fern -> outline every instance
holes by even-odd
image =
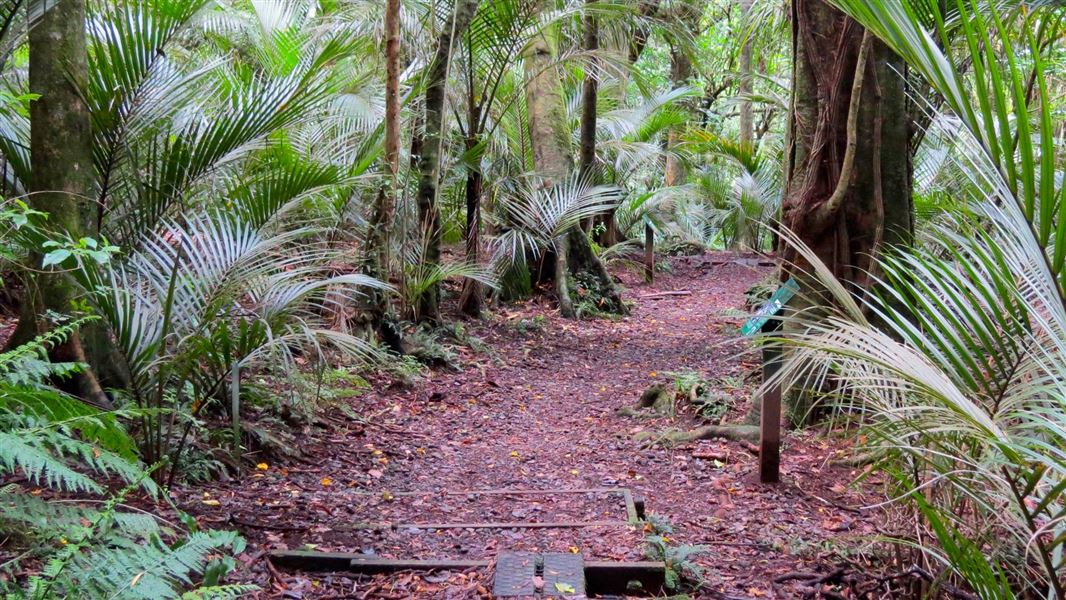
[[[226,550],[243,551],[243,540],[234,532],[209,531],[192,534],[179,544],[168,546],[157,538],[131,551],[126,547],[96,547],[73,558],[56,580],[55,591],[61,595],[75,591],[93,598],[140,599],[149,600],[180,597],[180,589],[194,585],[193,576],[204,573],[215,555]]]
[[[254,590],[248,586],[219,585],[219,579],[234,566],[226,551],[241,552],[244,542],[235,532],[195,532],[174,542],[177,533],[149,513],[125,511],[124,498],[138,488],[155,497],[159,491],[149,475],[153,469],[145,470],[135,461],[134,446],[118,418],[134,413],[101,411],[46,385],[46,381],[71,367],[46,363],[48,347],[64,340],[81,321],[56,329],[26,345],[0,355],[0,475],[20,471],[31,484],[78,496],[74,499],[47,499],[25,492],[17,483],[0,487],[0,530],[20,533],[30,544],[23,554],[6,564],[14,573],[22,570],[18,562],[27,555],[39,560],[44,567],[23,582],[0,577],[0,594],[8,599],[97,598],[124,599],[189,598],[233,598]],[[109,490],[102,480],[125,482],[125,488],[101,501],[85,497],[89,495],[104,496]],[[184,590],[195,587],[199,576],[205,587],[181,595]]]
[[[181,596],[181,600],[223,600],[239,597],[259,590],[256,586],[248,585],[225,585],[217,586],[203,587],[186,593]]]
[[[69,538],[69,532],[82,525],[86,514],[85,502],[53,500],[46,500],[32,494],[14,493],[18,486],[12,486],[7,492],[0,490],[0,500],[4,507],[0,512],[0,518],[11,528],[34,531],[40,541],[57,541],[61,538]],[[115,512],[113,526],[120,533],[133,539],[151,537],[173,532],[160,526],[158,519],[154,515],[136,512]]]
[[[134,464],[112,452],[100,449],[97,445],[76,439],[60,428],[42,426],[38,427],[25,427],[0,432],[0,472],[21,469],[31,482],[65,491],[77,492],[102,493],[103,489],[87,475],[75,469],[83,467],[105,477],[117,476],[127,483],[140,478],[141,470]],[[154,491],[154,484],[145,482],[145,490]],[[6,421],[24,419],[9,414]]]
[[[22,368],[27,361],[36,362],[46,361],[48,350],[58,344],[63,342],[82,325],[97,319],[96,317],[89,316],[58,326],[30,341],[4,353],[0,353],[0,378],[5,378],[13,372]],[[50,369],[57,369],[62,365],[70,365],[71,363],[50,364]]]
[[[77,432],[82,439],[93,440],[102,447],[130,460],[136,459],[135,444],[118,420],[121,416],[127,418],[139,416],[136,411],[105,411],[86,404],[78,399],[52,388],[32,388],[0,381],[0,410],[34,419],[40,419],[54,426]]]
[[[15,589],[11,583],[0,581],[0,590],[10,598],[45,599],[70,597],[132,599],[180,598],[182,590],[195,586],[194,576],[211,574],[209,585],[198,598],[231,598],[249,591],[245,586],[216,586],[218,578],[232,567],[232,559],[220,559],[228,550],[235,553],[243,550],[243,540],[234,532],[195,532],[175,543],[167,543],[163,537],[173,537],[173,530],[161,526],[152,514],[121,512],[123,499],[137,487],[156,492],[150,473],[112,453],[93,449],[90,445],[47,427],[0,432],[0,457],[4,458],[3,471],[18,466],[29,479],[64,491],[101,493],[103,486],[63,461],[74,457],[94,472],[120,476],[128,486],[95,508],[87,501],[48,501],[22,492],[16,484],[0,488],[0,520],[6,530],[23,529],[48,549],[59,548],[43,555],[44,568],[26,581],[25,589]]]

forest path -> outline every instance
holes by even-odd
[[[744,382],[743,342],[736,338],[744,307],[744,292],[768,272],[754,258],[722,253],[671,260],[675,271],[646,286],[633,271],[620,273],[635,308],[627,318],[566,321],[538,303],[505,307],[489,319],[466,329],[490,350],[460,352],[460,371],[437,370],[411,388],[382,390],[351,401],[354,409],[371,419],[369,426],[334,415],[326,434],[300,444],[311,460],[271,467],[247,480],[195,490],[189,500],[194,503],[204,491],[222,503],[215,511],[197,502],[192,509],[208,522],[229,521],[243,530],[253,550],[296,549],[311,543],[316,550],[349,551],[403,559],[492,559],[501,551],[579,552],[588,560],[644,560],[646,531],[622,524],[580,528],[508,529],[351,529],[353,523],[438,523],[624,521],[627,516],[619,496],[601,493],[575,494],[559,492],[579,488],[627,488],[646,499],[648,513],[667,519],[678,543],[714,544],[697,562],[709,568],[706,581],[714,589],[738,597],[756,597],[770,591],[770,573],[794,570],[805,560],[795,547],[817,548],[821,538],[859,529],[855,516],[832,507],[857,501],[825,498],[844,495],[845,476],[819,476],[824,458],[833,452],[828,441],[791,438],[782,462],[786,483],[791,471],[802,471],[804,487],[815,486],[817,494],[787,484],[772,488],[755,483],[756,460],[741,443],[704,441],[675,448],[646,448],[632,437],[639,432],[692,427],[701,423],[688,407],[673,419],[618,416],[618,408],[634,404],[649,384],[671,384],[674,372],[695,371],[717,383],[738,402],[726,420],[737,420],[746,412],[752,385]],[[268,572],[262,560],[250,561],[250,576],[271,591],[264,597],[476,597],[492,586],[477,573],[380,577],[361,583],[340,575],[326,577]],[[440,493],[503,489],[546,491],[536,495],[444,495]],[[653,295],[682,289],[689,295]]]

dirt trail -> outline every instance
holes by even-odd
[[[740,419],[753,386],[744,380],[743,342],[736,339],[746,289],[767,273],[754,259],[722,254],[674,260],[674,273],[662,276],[650,287],[628,271],[620,274],[635,307],[630,317],[565,322],[539,304],[502,308],[491,320],[467,328],[493,351],[461,353],[461,371],[436,371],[412,388],[384,390],[352,401],[359,414],[373,415],[369,426],[333,415],[334,425],[326,433],[309,431],[304,462],[271,466],[245,479],[192,490],[183,503],[206,524],[238,526],[249,539],[246,576],[265,588],[264,597],[477,597],[492,585],[479,573],[408,574],[357,581],[343,575],[280,573],[265,563],[262,552],[312,544],[316,550],[352,551],[398,558],[493,558],[500,550],[578,551],[590,560],[642,560],[646,532],[636,527],[602,526],[576,529],[484,530],[351,529],[356,523],[432,523],[520,521],[625,520],[620,498],[603,494],[557,494],[550,490],[623,487],[646,498],[648,512],[669,521],[678,544],[709,544],[707,552],[694,559],[706,569],[707,597],[760,597],[783,593],[772,581],[779,573],[815,570],[835,545],[855,546],[854,538],[874,532],[869,520],[854,509],[863,500],[844,487],[853,475],[823,466],[839,444],[806,435],[789,438],[783,452],[784,484],[772,488],[755,483],[756,459],[741,443],[705,441],[669,449],[648,447],[632,438],[640,431],[691,427],[701,423],[689,408],[672,420],[618,416],[617,409],[634,403],[649,384],[672,381],[672,373],[691,369],[717,381],[738,403],[727,419]],[[445,496],[449,492],[498,489],[548,490],[545,495]],[[202,503],[204,493],[221,504],[216,507]],[[690,295],[651,295],[680,289]],[[396,496],[412,490],[422,495]]]

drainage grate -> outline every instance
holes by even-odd
[[[526,596],[534,596],[536,592],[534,576],[536,575],[537,557],[534,553],[503,553],[497,558],[493,592],[494,596],[501,597]]]
[[[583,558],[579,555],[571,554],[551,554],[537,555],[529,553],[501,553],[497,560],[493,594],[497,597],[528,597],[538,595],[538,597],[555,597],[584,596],[586,592]]]
[[[579,554],[559,553],[543,554],[543,578],[544,582],[543,595],[548,596],[560,596],[579,595],[584,596],[586,592],[585,588],[584,563],[583,559]]]

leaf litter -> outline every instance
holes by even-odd
[[[672,542],[708,546],[694,561],[705,570],[705,595],[710,598],[790,597],[787,587],[773,582],[792,573],[824,570],[839,560],[862,560],[863,549],[877,532],[878,513],[857,508],[878,501],[875,475],[857,490],[848,485],[859,473],[830,463],[845,452],[847,442],[809,432],[789,434],[782,449],[782,484],[768,487],[757,482],[757,459],[746,444],[711,439],[665,448],[634,439],[635,434],[703,424],[694,408],[681,405],[675,417],[626,417],[617,410],[634,404],[648,386],[665,381],[666,374],[690,369],[713,381],[741,382],[720,390],[734,397],[726,422],[740,422],[749,407],[756,361],[737,334],[744,317],[745,292],[770,272],[756,256],[725,253],[671,259],[672,270],[648,286],[637,272],[615,269],[635,306],[628,317],[575,321],[561,320],[544,298],[502,307],[483,321],[463,324],[467,332],[491,349],[490,353],[459,349],[460,370],[432,370],[408,388],[375,379],[374,392],[348,400],[356,413],[375,417],[368,421],[350,419],[340,409],[323,420],[330,427],[307,427],[297,456],[256,460],[240,478],[175,490],[179,505],[205,526],[238,528],[249,542],[238,578],[260,584],[262,598],[490,598],[491,571],[404,573],[360,578],[347,573],[319,574],[280,571],[265,558],[269,551],[291,549],[356,552],[386,558],[493,559],[500,551],[579,552],[588,560],[645,560],[645,528],[622,525],[579,528],[430,530],[410,528],[360,529],[366,523],[625,521],[625,509],[619,497],[601,493],[563,494],[552,490],[626,487],[646,499],[648,512],[670,522]],[[541,495],[448,495],[443,492],[502,490],[545,490]]]

